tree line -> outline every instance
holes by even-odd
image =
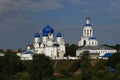
[[[84,52],[83,57],[82,55],[81,59],[78,64],[81,72],[79,76],[75,77],[70,73],[64,72],[62,73],[66,74],[68,74],[61,78],[58,78],[53,75],[54,73],[54,68],[53,70],[54,62],[55,61],[53,61],[44,55],[33,55],[33,60],[31,61],[22,61],[21,62],[20,57],[17,56],[16,53],[6,52],[5,55],[0,57],[0,80],[120,80],[120,52],[118,52],[116,53],[107,60],[99,59],[101,60],[95,60],[95,64],[93,66],[92,61],[94,61],[90,59],[90,57],[89,52]],[[76,55],[71,53],[75,53],[76,49],[80,48],[74,44],[67,46],[67,50],[65,55],[69,55],[73,56]],[[119,47],[120,45],[115,45],[115,47],[113,47],[119,51],[120,48]],[[23,77],[24,74],[24,79]]]

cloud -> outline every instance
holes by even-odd
[[[112,13],[111,14],[120,12],[119,7],[120,7],[119,3],[120,5],[120,0],[106,0],[101,3],[104,3],[100,6],[103,7],[103,11],[108,13]]]
[[[60,3],[54,0],[47,0],[41,1],[41,0],[37,2],[30,0],[0,0],[0,25],[5,28],[5,27],[9,28],[7,27],[11,28],[16,25],[16,27],[20,25],[24,25],[26,21],[26,25],[28,21],[28,24],[30,20],[28,19],[31,18],[27,12],[26,11],[26,10],[35,11],[40,11],[49,10],[53,10],[61,8],[62,6]]]
[[[33,14],[30,14],[26,11],[34,12],[32,11],[36,11],[34,13],[38,11],[38,12],[40,11],[51,10],[55,10],[63,7],[63,6],[59,1],[53,0],[42,0],[42,1],[40,0],[36,1],[38,0],[33,1],[35,0],[0,0],[0,27],[1,25],[0,30],[0,36],[2,36],[1,43],[0,47],[17,47],[19,45],[24,46],[23,44],[24,44],[28,43],[28,39],[29,41],[33,32],[34,33],[37,29],[39,27],[40,23],[34,23],[33,15],[32,17],[31,15]],[[18,42],[18,45],[15,45],[17,44]],[[23,40],[25,41],[20,41]],[[8,43],[5,43],[6,42]]]
[[[55,10],[63,7],[63,5],[59,3],[59,1],[54,0],[50,0],[38,1],[36,2],[32,0],[0,0],[0,13],[8,12],[20,10],[27,10],[27,9],[35,11],[33,10],[37,11],[36,10],[38,11],[45,10]]]
[[[83,0],[69,0],[71,3],[76,4],[84,5],[88,4],[88,2]]]
[[[89,9],[84,9],[83,12],[84,13],[88,15],[95,15],[96,13],[97,12]]]
[[[58,2],[54,0],[46,0],[48,1],[36,2],[32,2],[34,1],[27,2],[26,7],[27,9],[31,10],[35,10],[39,11],[44,10],[55,10],[63,7],[63,5]]]
[[[120,15],[115,15],[111,16],[105,17],[106,20],[115,20],[116,18],[116,20],[120,19]]]
[[[8,12],[11,11],[15,11],[21,9],[22,8],[21,4],[23,3],[19,0],[0,0],[0,13]]]

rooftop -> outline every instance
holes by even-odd
[[[109,47],[103,46],[84,46],[84,47],[77,49],[80,50],[87,50],[85,49],[90,50],[97,50],[95,49],[101,50],[99,49],[104,50],[114,50],[114,49]]]

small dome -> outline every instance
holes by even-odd
[[[62,35],[59,31],[59,33],[57,33],[56,37],[62,37]]]
[[[37,33],[33,36],[36,37],[40,37],[40,35],[41,34]]]
[[[48,25],[44,28],[43,29],[43,33],[54,33],[54,29],[52,28]]]

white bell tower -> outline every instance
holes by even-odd
[[[86,24],[84,26],[83,31],[83,35],[80,39],[78,43],[78,46],[98,46],[98,42],[94,36],[93,35],[93,29],[91,24],[90,23],[90,18],[88,17],[86,17]]]
[[[86,19],[86,23],[84,28],[83,29],[83,36],[86,37],[92,37],[93,36],[93,32],[92,25],[90,23],[90,18],[88,16]]]

